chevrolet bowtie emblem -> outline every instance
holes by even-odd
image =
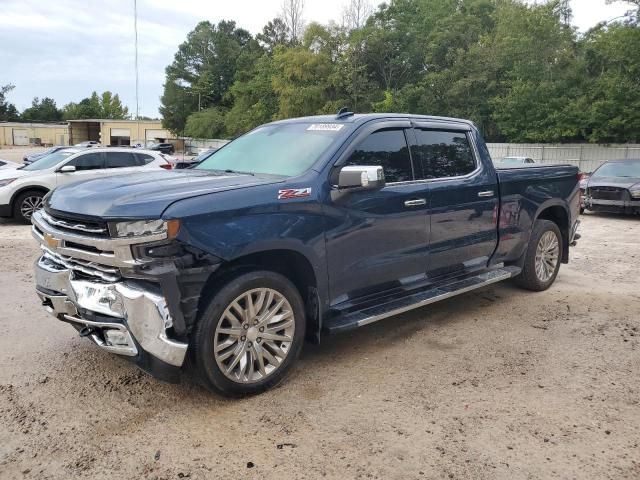
[[[52,235],[48,233],[44,233],[44,240],[48,247],[53,248],[58,248],[60,245],[60,240],[56,238]]]

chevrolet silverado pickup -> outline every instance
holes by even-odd
[[[496,170],[480,133],[471,122],[459,119],[399,114],[354,114],[342,111],[337,115],[289,119],[260,126],[224,146],[194,168],[110,177],[59,187],[46,196],[43,209],[33,214],[33,235],[40,244],[41,254],[35,265],[37,294],[46,310],[106,350],[124,356],[159,378],[175,382],[182,370],[192,371],[209,390],[232,396],[256,393],[278,384],[295,363],[305,339],[318,342],[321,335],[346,331],[509,278],[528,290],[543,291],[553,284],[561,263],[569,262],[569,247],[575,242],[579,207],[578,169],[573,166],[537,166]]]

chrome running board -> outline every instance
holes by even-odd
[[[522,269],[514,266],[509,266],[486,272],[447,284],[426,290],[422,290],[404,297],[392,300],[386,303],[369,307],[337,317],[326,322],[323,326],[323,330],[327,333],[336,333],[356,328],[418,308],[498,282],[511,278],[519,274]]]

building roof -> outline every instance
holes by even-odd
[[[0,121],[0,127],[17,127],[40,128],[44,127],[47,128],[65,128],[69,126],[66,122],[54,123],[30,122],[6,122]]]
[[[89,123],[105,123],[109,122],[114,123],[112,122],[125,123],[160,123],[162,120],[142,120],[120,119],[72,119],[67,121],[70,123],[82,122]]]

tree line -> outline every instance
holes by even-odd
[[[56,122],[74,119],[122,119],[129,118],[128,108],[122,104],[118,94],[113,94],[108,90],[99,95],[95,90],[89,97],[81,100],[77,103],[71,102],[58,109],[54,99],[47,97],[42,98],[34,97],[31,106],[19,112],[15,105],[9,102],[7,96],[15,85],[9,84],[0,87],[0,121],[49,122]]]
[[[582,35],[571,24],[569,0],[552,0],[534,5],[518,0],[392,0],[373,9],[366,0],[351,0],[345,8],[340,22],[303,24],[304,0],[284,0],[282,14],[268,23],[255,37],[232,21],[200,22],[179,47],[173,61],[167,68],[160,110],[164,126],[175,133],[200,138],[234,137],[264,122],[289,117],[336,112],[343,105],[355,112],[403,112],[471,118],[490,141],[525,142],[640,142],[640,0],[629,0],[630,10],[626,16],[598,25]]]

